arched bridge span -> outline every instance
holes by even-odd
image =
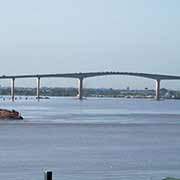
[[[160,98],[160,81],[163,80],[180,80],[180,76],[165,75],[159,74],[140,73],[134,72],[113,72],[108,71],[106,72],[97,72],[71,73],[50,74],[44,74],[26,75],[7,75],[9,76],[4,75],[0,76],[0,79],[11,79],[11,92],[12,100],[14,100],[14,85],[15,79],[22,78],[37,78],[37,97],[39,100],[40,96],[40,79],[43,78],[51,78],[55,77],[70,78],[75,78],[79,80],[78,85],[78,98],[81,99],[83,98],[83,79],[93,77],[100,76],[115,75],[119,75],[134,76],[139,77],[152,79],[156,81],[156,99],[159,100]]]
[[[73,74],[71,75],[77,78],[86,78],[100,76],[115,75],[119,75],[134,76],[139,77],[152,79],[157,80],[176,80],[180,79],[180,76],[165,75],[157,74],[142,73],[126,72],[91,72],[87,73],[79,73]]]

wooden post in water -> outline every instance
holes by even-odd
[[[52,171],[45,171],[44,174],[44,180],[52,180]]]

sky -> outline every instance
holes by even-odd
[[[7,0],[1,1],[0,8],[0,64],[1,70],[0,75],[12,75],[29,74],[52,73],[81,72],[100,71],[142,72],[147,73],[155,73],[175,75],[180,75],[180,20],[180,0],[85,0],[33,0],[29,1],[19,0]],[[85,80],[84,86],[89,87],[124,88],[128,86],[139,89],[147,87],[154,88],[155,82],[147,79],[123,76],[106,76],[92,78]],[[77,84],[77,80],[58,78],[52,79],[42,79],[42,86],[52,86],[75,87]],[[35,79],[23,79],[15,81],[17,86],[35,86]],[[162,87],[180,89],[180,81],[162,82]],[[4,80],[0,82],[1,85],[9,85],[9,81]]]

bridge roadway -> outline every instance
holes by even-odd
[[[155,74],[143,73],[125,72],[87,72],[83,73],[79,72],[81,73],[70,73],[52,74],[45,74],[27,75],[7,75],[9,76],[4,75],[0,76],[0,79],[11,79],[11,93],[12,101],[14,101],[15,94],[14,93],[15,83],[15,79],[24,78],[37,78],[37,93],[36,91],[37,99],[41,98],[40,97],[40,79],[43,78],[53,78],[57,77],[62,78],[74,78],[79,80],[78,83],[78,97],[81,101],[83,98],[83,79],[92,77],[110,75],[120,75],[133,76],[146,78],[155,80],[156,82],[156,97],[155,95],[156,100],[159,100],[160,98],[160,81],[165,80],[180,80],[180,76],[167,75]]]

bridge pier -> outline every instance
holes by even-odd
[[[13,102],[14,102],[15,94],[15,90],[14,92],[15,86],[15,78],[12,78],[11,81],[11,97]]]
[[[78,83],[78,99],[81,100],[83,99],[83,78],[79,78]]]
[[[158,102],[160,99],[160,80],[158,80],[160,79],[156,80],[156,94],[155,98]]]
[[[40,77],[38,77],[37,80],[37,85],[36,94],[38,101],[40,98]]]

